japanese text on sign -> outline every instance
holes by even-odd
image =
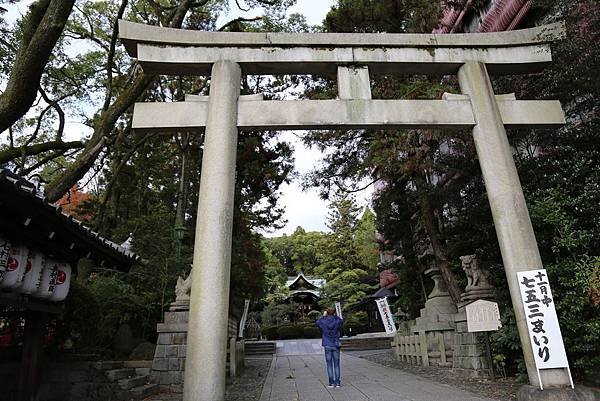
[[[547,273],[544,269],[519,272],[517,273],[521,297],[525,312],[525,317],[532,346],[536,368],[541,369],[568,367],[568,363],[552,295],[549,284]]]
[[[3,280],[7,266],[9,257],[9,253],[11,246],[10,242],[2,239],[0,237],[0,282]]]
[[[393,321],[392,314],[388,303],[387,298],[379,298],[381,299],[376,299],[376,301],[385,330],[387,334],[391,334],[397,331],[395,324]]]
[[[335,306],[337,316],[343,319],[342,314],[341,303],[336,301]]]
[[[497,330],[501,327],[499,308],[497,303],[480,299],[466,306],[465,310],[466,312],[468,332],[494,331]]]

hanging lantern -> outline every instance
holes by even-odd
[[[20,286],[26,269],[27,262],[28,250],[25,246],[19,245],[13,245],[10,249],[5,271],[0,287],[7,288],[14,288]]]
[[[21,285],[17,290],[24,294],[31,294],[35,292],[38,288],[40,284],[42,272],[43,271],[45,256],[41,253],[36,251],[30,250],[27,261],[25,273]]]

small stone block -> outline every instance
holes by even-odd
[[[179,356],[178,355],[178,348],[180,348],[176,345],[167,345],[165,349],[165,357],[170,358]]]
[[[165,356],[166,346],[164,345],[157,345],[154,358],[164,358]]]
[[[178,357],[183,358],[187,357],[186,356],[187,346],[185,345],[181,345],[183,346],[179,346]]]
[[[170,333],[160,333],[158,337],[158,339],[157,344],[161,345],[163,344],[165,345],[170,344],[168,345],[172,344],[172,334]]]
[[[174,333],[173,336],[173,344],[182,345],[186,344],[186,340],[187,334],[185,333]]]
[[[168,370],[168,359],[164,358],[155,358],[153,362],[152,369],[156,371],[164,371]]]
[[[181,360],[178,358],[169,358],[168,361],[168,370],[171,371],[179,371],[181,368]]]

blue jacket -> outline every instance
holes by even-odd
[[[343,324],[343,320],[337,316],[325,316],[320,318],[316,321],[316,325],[318,326],[321,331],[322,335],[322,346],[340,347],[340,334]]]

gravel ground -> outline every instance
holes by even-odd
[[[471,378],[459,376],[450,369],[434,367],[426,367],[407,364],[396,360],[392,350],[391,351],[374,353],[369,355],[355,355],[357,356],[385,366],[403,370],[432,380],[470,391],[479,395],[504,401],[507,400],[516,400],[516,393],[518,389],[522,384],[517,382],[512,378],[497,378],[493,381],[489,379],[475,378]]]
[[[244,401],[259,400],[264,383],[272,360],[272,356],[262,359],[245,359],[245,368],[241,376],[234,378],[232,382],[227,384],[226,390],[225,401]]]
[[[261,391],[271,363],[272,356],[258,359],[245,359],[245,368],[240,376],[233,379],[227,379],[227,384],[226,388],[225,401],[251,401],[260,399]],[[145,401],[182,401],[182,394],[160,393],[143,400]]]

